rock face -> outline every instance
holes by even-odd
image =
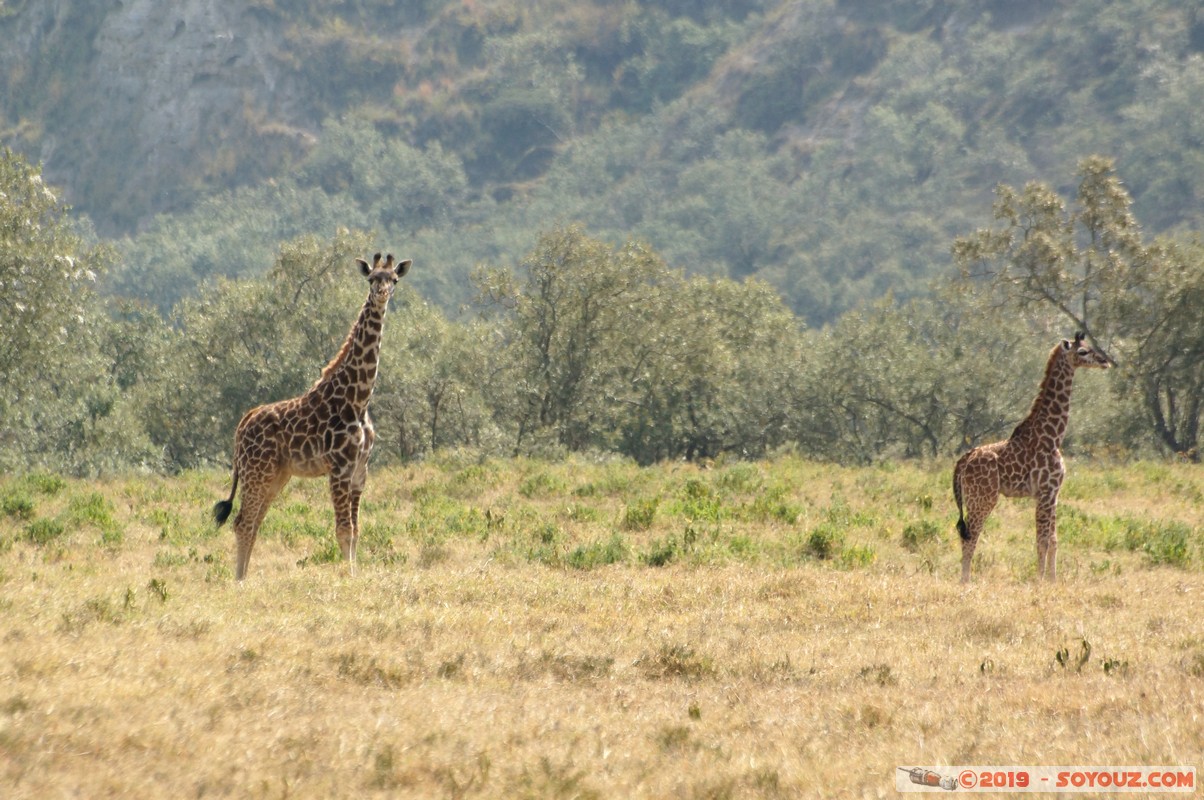
[[[148,208],[168,212],[187,203],[192,191],[185,175],[239,182],[249,181],[305,146],[306,136],[296,123],[301,114],[290,100],[292,76],[273,54],[281,44],[280,21],[240,0],[120,0],[102,5],[80,0],[28,1],[0,22],[0,38],[20,43],[0,58],[13,95],[0,102],[4,142],[42,164],[47,182],[64,187],[69,201],[91,216],[103,232],[112,233],[133,229]],[[224,140],[262,140],[262,160],[249,165],[223,149]],[[105,208],[89,208],[82,198],[110,197]],[[47,120],[33,125],[28,118]]]
[[[270,102],[275,79],[263,57],[262,32],[245,13],[245,4],[206,0],[166,3],[155,0],[126,0],[107,16],[95,40],[95,77],[102,106],[114,121],[123,121],[143,152],[148,153],[148,168],[164,169],[183,154],[200,148],[216,123],[223,126],[239,125],[244,102],[260,108]]]

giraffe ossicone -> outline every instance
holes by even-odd
[[[383,260],[378,252],[370,265],[364,259],[355,259],[369,284],[368,296],[340,351],[329,362],[314,385],[301,396],[256,407],[245,414],[235,431],[232,486],[229,498],[214,504],[214,517],[219,527],[229,518],[240,482],[242,486],[240,510],[233,521],[237,546],[236,579],[244,580],[258,530],[273,499],[292,477],[328,477],[335,518],[336,536],[343,556],[354,573],[359,532],[358,510],[366,482],[368,461],[376,435],[367,409],[377,377],[383,320],[397,283],[411,268],[411,259],[395,262],[391,253]]]
[[[1110,368],[1111,362],[1102,351],[1085,343],[1085,335],[1080,332],[1072,340],[1063,340],[1050,351],[1042,383],[1028,415],[1014,430],[1010,439],[978,447],[966,453],[957,461],[953,475],[953,491],[959,514],[957,525],[962,544],[962,582],[969,582],[973,553],[986,521],[1001,495],[1012,497],[1033,497],[1036,502],[1036,534],[1038,575],[1051,581],[1056,580],[1056,510],[1058,495],[1066,472],[1060,449],[1068,423],[1073,377],[1078,368]]]

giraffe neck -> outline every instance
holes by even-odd
[[[344,401],[361,415],[367,408],[374,386],[378,370],[380,345],[386,306],[377,307],[371,293],[339,352],[322,371],[322,375],[311,390],[324,396]]]
[[[1046,369],[1046,373],[1028,416],[1013,432],[1012,438],[1037,438],[1052,442],[1054,448],[1060,447],[1068,424],[1074,369],[1058,347],[1051,353]]]

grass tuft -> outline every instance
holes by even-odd
[[[646,678],[660,680],[672,678],[697,679],[714,675],[717,671],[711,658],[699,654],[690,646],[683,644],[664,644],[655,652],[642,657],[635,662],[640,671]]]

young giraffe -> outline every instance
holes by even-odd
[[[219,527],[229,516],[240,481],[243,485],[240,510],[234,522],[237,545],[236,579],[244,580],[257,533],[271,502],[291,477],[318,477],[328,475],[335,516],[336,536],[342,553],[353,573],[359,531],[358,510],[366,480],[367,463],[376,436],[367,409],[377,374],[383,319],[398,280],[407,273],[413,261],[406,259],[395,264],[391,254],[383,261],[377,252],[370,267],[363,259],[355,259],[369,282],[369,295],[342,348],[323,370],[320,379],[302,396],[253,408],[241,420],[235,434],[232,489],[229,499],[217,502],[213,513]]]
[[[1068,423],[1073,376],[1076,369],[1082,367],[1109,368],[1110,362],[1101,351],[1084,343],[1084,333],[1077,333],[1073,341],[1064,340],[1054,347],[1049,356],[1043,381],[1029,414],[1015,429],[1009,439],[973,449],[958,460],[953,473],[953,490],[959,513],[957,526],[962,542],[962,582],[970,582],[972,556],[986,519],[996,505],[999,496],[1035,498],[1038,569],[1040,576],[1052,581],[1056,579],[1056,503],[1066,469],[1059,449]]]

